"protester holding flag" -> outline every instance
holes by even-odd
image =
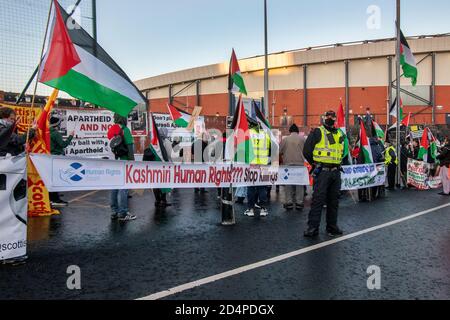
[[[337,225],[339,198],[341,186],[341,167],[343,156],[345,138],[341,131],[335,128],[335,124],[337,117],[335,111],[328,111],[324,116],[324,124],[319,128],[315,129],[313,133],[309,135],[305,143],[303,154],[307,161],[313,166],[314,186],[313,198],[309,215],[308,228],[303,235],[306,237],[313,237],[318,236],[323,206],[327,204],[327,233],[331,236],[338,236],[343,234],[342,230]]]
[[[443,192],[442,192],[438,194],[443,195],[449,196],[450,194],[450,144],[449,137],[447,136],[444,143],[443,147],[441,148],[440,153],[437,157],[440,163],[440,176],[442,181],[443,187]]]
[[[62,119],[52,114],[49,121],[50,129],[50,141],[51,143],[50,152],[52,155],[63,156],[65,155],[65,150],[70,144],[75,134],[74,130],[65,141],[62,135],[59,131],[59,129]],[[52,207],[65,207],[69,203],[61,199],[58,192],[49,192],[50,199]]]
[[[294,124],[289,128],[290,135],[283,139],[280,146],[280,154],[282,158],[283,164],[289,166],[304,166],[305,160],[303,155],[303,151],[305,142],[304,136],[299,136],[299,130],[298,125]],[[303,210],[304,206],[304,186],[285,186],[286,194],[286,200],[284,206],[285,210],[291,210],[295,208],[297,210]]]
[[[108,138],[113,144],[113,141],[119,146],[115,147],[111,146],[111,148],[115,154],[116,160],[129,160],[134,161],[134,141],[131,132],[127,126],[127,118],[124,117],[116,113],[114,116],[114,124],[108,131]],[[120,190],[111,190],[111,201],[110,203],[112,211],[111,219],[114,220],[118,219],[125,222],[135,220],[136,216],[129,213],[128,206],[128,196],[129,190],[124,189]],[[113,150],[125,150],[122,152],[115,151]]]
[[[0,132],[2,132],[6,139],[5,141],[2,141],[0,148],[0,157],[3,157],[9,154],[13,156],[17,156],[25,151],[25,145],[27,141],[27,133],[19,135],[17,130],[16,123],[16,114],[14,110],[3,106],[0,110]],[[30,140],[34,138],[35,134],[35,128],[30,128],[28,136]]]

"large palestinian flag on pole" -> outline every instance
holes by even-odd
[[[240,96],[238,102],[238,107],[236,110],[233,120],[231,128],[233,131],[232,135],[227,139],[225,149],[225,160],[231,161],[235,161],[239,163],[250,163],[254,160],[253,146],[251,140],[248,122],[243,101],[242,96]]]
[[[167,104],[168,109],[172,119],[176,126],[183,128],[187,128],[189,124],[191,117],[191,115],[185,112],[170,104]]]
[[[400,50],[400,63],[402,67],[405,78],[410,78],[413,86],[415,86],[417,82],[418,72],[416,62],[408,43],[405,37],[400,30],[401,43]]]
[[[372,121],[372,135],[373,137],[377,137],[382,140],[386,139],[385,138],[385,133],[383,129],[382,129],[378,123],[373,120]]]
[[[124,72],[94,39],[74,21],[69,22],[71,27],[67,28],[66,22],[69,16],[56,0],[53,0],[52,18],[50,26],[46,55],[45,53],[38,77],[39,81],[51,87],[61,90],[78,99],[106,108],[126,117],[135,106],[146,103],[146,99]]]
[[[364,164],[370,164],[374,162],[373,159],[371,147],[366,132],[363,119],[359,118],[360,131],[359,134],[359,142],[360,152],[362,152],[364,157]]]
[[[229,75],[228,79],[229,83],[228,90],[234,93],[239,93],[247,95],[247,91],[245,85],[240,69],[239,64],[234,50],[233,48],[229,68]]]

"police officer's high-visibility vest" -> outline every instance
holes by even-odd
[[[327,164],[334,165],[340,165],[342,162],[344,147],[344,137],[340,130],[338,130],[334,133],[332,133],[322,126],[320,128],[321,134],[321,138],[320,142],[316,144],[313,153],[313,160],[317,163]],[[332,134],[334,141],[328,141],[330,140],[327,135]]]
[[[270,137],[264,130],[258,131],[254,129],[250,129],[250,136],[253,147],[253,153],[254,157],[250,164],[259,165],[269,165],[269,158],[271,143]]]
[[[391,146],[385,150],[385,165],[388,165],[392,163],[392,158],[390,154],[390,150],[391,150],[395,153],[396,152],[394,147],[392,146]],[[396,156],[395,164],[398,165],[398,157]]]

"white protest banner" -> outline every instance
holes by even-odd
[[[0,158],[0,202],[1,206],[0,215],[0,261],[26,255],[27,233],[27,203],[28,205],[27,193],[26,158],[24,156],[20,157]]]
[[[195,122],[194,127],[194,132],[185,128],[181,128],[176,126],[171,117],[170,114],[157,113],[153,113],[155,120],[157,128],[172,142],[174,137],[180,138],[180,142],[187,142],[189,143],[193,141],[196,135],[198,136],[200,132],[204,132],[205,124],[205,120],[204,116],[198,116]]]
[[[108,129],[114,124],[114,113],[108,110],[96,109],[91,110],[85,109],[56,109],[55,111],[63,120],[60,126],[60,132],[66,137],[74,130],[76,138],[97,138],[106,137]]]
[[[70,144],[65,150],[67,156],[83,157],[90,158],[103,158],[114,159],[114,156],[110,149],[109,144],[109,140],[106,138],[87,138],[83,139],[73,139]]]
[[[412,160],[414,159],[408,159],[407,170],[407,184],[412,186],[420,190],[425,190],[441,188],[442,184],[440,177],[435,177],[431,176],[431,165],[422,161]]]
[[[341,182],[341,190],[351,190],[362,189],[371,187],[384,185],[386,177],[385,172],[385,166],[382,162],[381,164],[368,164],[348,166],[343,166],[343,172],[341,175],[342,184]]]
[[[284,185],[309,185],[308,170],[304,167],[280,167],[260,166],[221,164],[179,164],[155,162],[142,162],[107,160],[89,159],[83,159],[72,157],[61,157],[38,154],[32,154],[31,158],[49,191],[73,191],[127,189],[178,188],[192,188],[196,187],[213,188],[229,187],[231,183],[236,187],[245,186]]]

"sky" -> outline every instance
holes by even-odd
[[[109,0],[97,0],[98,32],[99,42],[128,74],[131,79],[135,80],[179,70],[228,61],[233,47],[239,59],[264,54],[264,31],[263,0],[129,0],[125,1]],[[395,0],[316,0],[312,1],[300,0],[268,0],[268,34],[269,52],[277,52],[313,46],[353,41],[395,37]],[[446,0],[425,1],[421,0],[402,0],[402,29],[406,36],[443,33],[450,32],[450,24],[448,17],[450,10],[450,1]],[[379,21],[374,13],[379,12]],[[372,22],[370,29],[366,23]]]

